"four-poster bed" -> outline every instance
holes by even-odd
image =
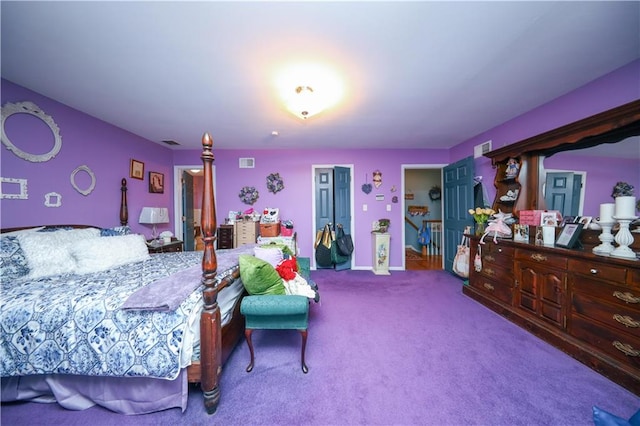
[[[54,388],[53,397],[60,401],[59,389],[63,389],[68,408],[82,409],[95,404],[129,414],[148,412],[178,406],[185,410],[189,383],[200,383],[207,413],[214,414],[220,401],[220,375],[223,364],[243,335],[244,320],[239,311],[240,301],[245,292],[239,277],[238,255],[252,252],[253,246],[215,252],[216,226],[212,169],[214,159],[211,137],[207,133],[202,138],[204,175],[201,225],[204,245],[204,252],[167,253],[148,255],[142,235],[114,235],[127,228],[128,214],[126,179],[121,180],[120,227],[107,230],[86,225],[63,225],[2,229],[3,250],[7,244],[29,261],[27,275],[9,264],[10,258],[3,253],[2,301],[0,347],[2,358],[2,402],[22,399],[51,400],[51,394],[43,395],[42,386]],[[48,247],[50,257],[62,256],[58,263],[64,266],[65,255],[73,261],[69,270],[60,269],[54,276],[36,268],[30,256],[40,243],[50,244],[50,236],[58,245]],[[159,292],[184,294],[184,298],[149,302],[145,297]],[[118,249],[134,253],[127,259],[109,259]],[[100,264],[95,271],[87,272],[87,264],[93,265],[96,261]],[[111,394],[119,402],[105,401],[104,394]],[[146,392],[153,401],[135,399]],[[172,286],[186,282],[185,288],[175,291]],[[118,345],[126,350],[117,352]],[[74,238],[70,243],[63,238]]]

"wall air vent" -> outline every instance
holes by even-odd
[[[487,141],[474,147],[474,158],[478,158],[491,151],[492,143],[491,139]]]
[[[180,145],[179,143],[173,140],[162,140],[162,142],[168,145],[174,146],[179,145]]]
[[[239,168],[254,168],[255,166],[255,158],[239,158]]]

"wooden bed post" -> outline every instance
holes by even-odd
[[[127,195],[127,182],[124,177],[121,182],[121,194],[120,217],[120,222],[121,226],[126,226],[128,223],[128,218]]]
[[[203,291],[204,307],[200,318],[201,352],[200,358],[201,366],[201,387],[203,392],[205,408],[209,414],[213,414],[216,410],[220,401],[219,376],[221,369],[221,351],[222,347],[221,334],[221,318],[220,311],[217,301],[217,290],[215,285],[217,269],[217,260],[214,248],[214,244],[216,237],[216,217],[214,199],[212,168],[214,157],[212,151],[213,141],[209,133],[204,133],[202,140],[203,151],[201,157],[204,168],[204,180],[201,219],[201,223],[204,246],[204,251],[202,263],[202,282],[205,287]]]

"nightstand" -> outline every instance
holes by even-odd
[[[172,241],[169,243],[164,243],[158,246],[153,246],[149,245],[151,240],[147,240],[147,245],[149,253],[158,253],[175,252],[179,252],[183,251],[183,241],[179,240],[176,238],[172,238]]]

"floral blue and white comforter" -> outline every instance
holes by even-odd
[[[186,298],[174,312],[126,311],[120,308],[128,297],[139,288],[178,271],[202,263],[202,252],[178,252],[152,255],[149,260],[129,264],[103,272],[87,275],[69,274],[42,278],[36,281],[22,279],[11,282],[2,282],[0,300],[0,375],[4,377],[40,374],[63,374],[130,377],[138,376],[174,379],[180,371],[180,357],[187,325],[193,312],[200,309],[202,296],[201,287]]]

